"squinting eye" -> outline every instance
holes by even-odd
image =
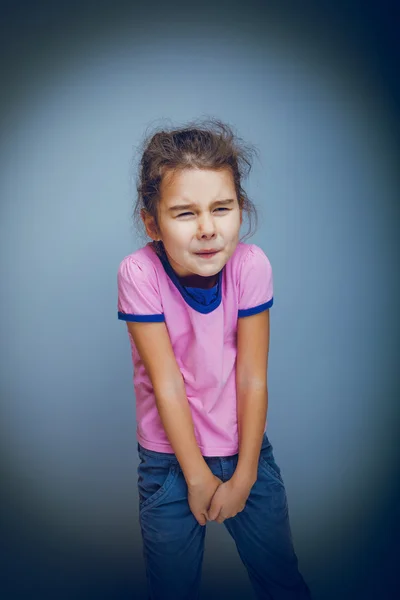
[[[189,212],[185,212],[177,215],[177,218],[189,216],[193,215],[195,213]],[[220,211],[227,212],[231,210],[231,209],[224,207],[219,207],[214,210],[215,211]]]

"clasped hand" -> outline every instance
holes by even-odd
[[[219,523],[222,523],[225,519],[234,517],[245,508],[246,502],[250,492],[250,487],[246,485],[240,485],[233,479],[231,479],[226,482],[222,483],[217,489],[212,499],[208,512],[208,520],[215,520]]]
[[[188,498],[190,509],[200,525],[205,525],[208,520],[215,520],[220,524],[227,518],[233,517],[244,509],[252,486],[249,483],[237,480],[234,476],[226,482],[222,482],[219,478],[210,473],[210,476],[204,481],[194,486],[188,486]]]

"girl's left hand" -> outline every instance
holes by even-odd
[[[219,523],[222,523],[225,519],[233,517],[244,509],[252,486],[251,485],[240,483],[233,478],[226,482],[222,483],[217,489],[212,499],[208,512],[208,520],[215,520]]]

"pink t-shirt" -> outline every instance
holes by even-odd
[[[174,353],[184,381],[193,420],[196,440],[203,456],[228,456],[238,453],[238,437],[235,376],[237,319],[269,309],[273,303],[273,283],[271,263],[259,246],[240,242],[229,260],[220,273],[214,296],[207,305],[182,286],[168,262],[159,258],[150,244],[125,257],[120,264],[118,271],[118,318],[127,321],[165,322],[167,327]],[[136,401],[137,439],[143,447],[160,452],[173,453],[158,412],[151,383],[131,336],[128,331],[132,352]]]

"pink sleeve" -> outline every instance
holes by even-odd
[[[257,245],[251,244],[242,264],[239,287],[239,304],[238,317],[250,316],[268,309],[273,305],[273,283],[272,268],[268,258],[262,250]]]
[[[117,276],[118,292],[118,319],[127,321],[152,322],[161,322],[165,321],[161,300],[158,288],[156,274],[152,267],[135,261],[130,255],[124,258],[119,267]]]

